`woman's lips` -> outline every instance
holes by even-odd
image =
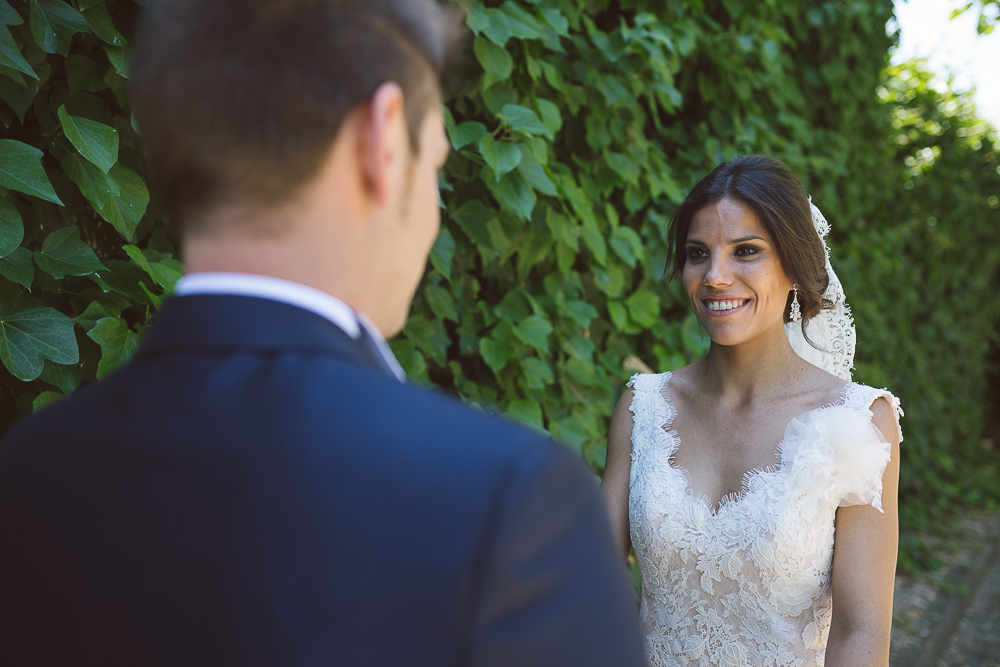
[[[740,299],[732,298],[734,299],[707,299],[703,301],[707,312],[710,316],[717,317],[722,317],[730,315],[740,311],[750,303],[751,299],[742,298]]]

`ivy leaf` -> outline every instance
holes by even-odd
[[[487,8],[484,13],[487,20],[486,24],[482,31],[492,42],[503,48],[507,41],[513,36],[514,32],[512,22],[506,14],[494,8]]]
[[[43,152],[25,143],[9,139],[1,139],[0,144],[0,186],[28,194],[62,206],[63,203],[56,194],[41,164],[41,159]]]
[[[507,364],[509,360],[515,353],[513,347],[499,342],[490,337],[485,337],[480,340],[479,346],[480,354],[487,365],[491,369],[496,373],[500,372]]]
[[[56,230],[47,237],[42,246],[41,250],[34,252],[35,263],[44,271],[56,279],[61,279],[67,275],[78,276],[86,276],[106,268],[95,255],[92,248],[80,240],[79,228],[73,226]]]
[[[523,153],[521,148],[518,144],[510,142],[498,142],[490,135],[486,135],[481,140],[478,146],[481,154],[495,175],[495,180],[499,181],[501,177],[515,169],[522,161]]]
[[[13,282],[20,284],[29,290],[34,279],[34,265],[32,259],[32,253],[27,249],[23,247],[19,247],[0,259],[0,275]]]
[[[417,315],[408,320],[403,331],[407,338],[422,351],[443,367],[447,366],[446,351],[450,343],[450,339],[441,322],[427,319],[421,315]]]
[[[12,204],[5,200],[0,199],[0,259],[12,253],[18,247],[23,239],[24,229],[21,216],[19,210]]]
[[[121,312],[118,308],[109,304],[97,301],[94,301],[90,303],[82,314],[74,318],[75,323],[79,324],[85,331],[89,331],[102,319],[109,317],[115,318],[120,316]]]
[[[130,240],[147,207],[149,200],[149,194],[143,179],[126,167],[119,163],[114,165],[109,171],[109,176],[120,185],[121,195],[110,197],[106,205],[98,210],[99,215],[114,226],[121,236]]]
[[[489,25],[489,16],[485,7],[478,3],[472,3],[469,7],[466,17],[466,23],[475,35],[478,35],[486,29]]]
[[[67,152],[61,160],[61,165],[68,176],[79,188],[81,192],[93,205],[98,210],[104,207],[110,197],[120,196],[121,192],[119,185],[113,178],[103,172],[91,162],[82,158],[77,153]]]
[[[467,121],[449,130],[449,138],[454,149],[458,150],[467,145],[480,141],[487,133],[487,129],[485,125],[479,122],[473,121]]]
[[[530,220],[537,199],[533,191],[522,176],[517,171],[503,176],[498,183],[488,183],[489,188],[504,206],[524,220]]]
[[[544,389],[545,387],[554,383],[554,376],[551,367],[544,361],[536,357],[529,357],[521,359],[521,365],[524,372],[525,382],[529,389]]]
[[[529,185],[535,190],[549,196],[556,196],[558,193],[558,189],[543,166],[536,161],[530,155],[531,159],[526,158],[518,165],[517,170]]]
[[[573,416],[569,416],[559,420],[551,422],[549,428],[551,434],[554,439],[567,445],[579,453],[582,449],[583,445],[588,441],[589,437],[579,418]]]
[[[689,314],[682,324],[681,333],[681,337],[684,348],[692,358],[699,358],[706,354],[710,346],[710,339],[693,314]]]
[[[643,249],[641,239],[636,231],[630,227],[620,226],[614,232],[611,237],[610,242],[611,247],[615,254],[625,262],[629,267],[634,268],[638,259],[642,259]]]
[[[606,162],[611,169],[622,178],[623,181],[634,184],[638,182],[640,171],[638,166],[624,154],[610,151],[606,154]]]
[[[512,36],[522,39],[541,39],[544,35],[544,28],[540,21],[533,15],[510,0],[506,0],[500,8],[507,16]]]
[[[590,322],[598,316],[598,311],[590,304],[582,301],[574,300],[568,300],[563,306],[563,311],[581,327],[585,327],[589,326]]]
[[[0,0],[0,24],[5,26],[10,25],[21,25],[24,21],[22,16],[14,9],[10,5],[6,0]]]
[[[600,267],[593,267],[593,276],[595,285],[611,299],[618,298],[624,290],[626,278],[624,270],[617,265],[611,265],[606,271]]]
[[[503,47],[481,36],[476,36],[473,49],[477,59],[483,68],[485,73],[482,85],[483,92],[488,89],[497,82],[506,80],[511,74],[513,70],[513,58]]]
[[[583,221],[582,230],[582,237],[585,244],[590,249],[598,263],[602,266],[606,266],[607,262],[607,245],[605,240],[598,228],[593,216],[591,216]]]
[[[574,212],[581,221],[586,225],[592,225],[596,231],[597,222],[594,212],[594,201],[580,188],[575,185],[571,179],[564,178],[561,183],[563,191],[569,201]]]
[[[681,203],[685,199],[685,194],[681,186],[672,178],[668,176],[665,176],[660,179],[663,190],[671,201],[677,204]]]
[[[104,78],[107,66],[102,66],[81,55],[74,53],[65,59],[64,63],[71,94],[74,94],[82,90],[93,92],[99,92],[109,87]]]
[[[388,342],[394,355],[402,368],[408,379],[422,379],[426,380],[427,374],[427,365],[423,356],[410,341],[398,337]]]
[[[545,133],[551,140],[561,129],[563,124],[561,112],[556,104],[546,99],[538,99],[537,102],[541,118],[541,122],[546,131]]]
[[[530,305],[521,290],[514,290],[506,294],[499,304],[495,307],[494,311],[498,318],[513,321],[520,321],[531,315]]]
[[[450,232],[447,228],[442,228],[439,233],[430,254],[430,260],[435,269],[439,273],[450,281],[451,279],[451,264],[456,248],[455,242]]]
[[[613,76],[608,75],[599,77],[597,83],[598,90],[603,94],[606,103],[608,107],[613,107],[619,103],[623,103],[627,106],[633,104],[635,101],[633,96],[626,86]]]
[[[555,30],[558,35],[565,37],[569,37],[569,22],[562,14],[558,8],[543,8],[541,13],[547,23]]]
[[[118,157],[119,139],[117,130],[101,123],[77,116],[71,116],[66,109],[65,105],[61,105],[57,113],[66,136],[77,150],[86,158],[107,174],[117,161]]]
[[[516,342],[518,338],[511,322],[506,320],[500,320],[490,333],[489,337],[480,340],[480,353],[487,364],[494,372],[498,372],[504,368],[511,358],[515,356],[517,352]]]
[[[102,353],[99,363],[96,376],[100,380],[127,362],[132,357],[139,346],[140,340],[138,335],[130,329],[125,321],[118,317],[108,317],[100,320],[86,335],[101,347]]]
[[[108,270],[93,274],[87,277],[97,284],[106,292],[115,292],[142,304],[151,304],[152,302],[139,284],[147,278],[147,273],[131,262],[119,260],[108,260],[104,262]]]
[[[155,260],[151,261],[147,255],[153,255],[148,251],[144,251],[133,245],[124,245],[123,249],[133,261],[149,274],[155,283],[161,286],[168,293],[172,293],[175,285],[183,274],[179,268],[165,264]]]
[[[28,62],[23,56],[8,28],[4,27],[0,27],[0,64],[25,74],[37,80],[40,78]]]
[[[548,208],[546,215],[546,224],[550,231],[553,241],[560,242],[576,250],[578,247],[578,235],[574,231],[578,228],[571,223],[567,217],[557,212],[553,208]]]
[[[109,45],[105,45],[105,51],[111,64],[114,68],[116,73],[122,77],[127,79],[129,75],[130,63],[130,53],[129,49],[122,47],[113,47]]]
[[[617,301],[607,301],[607,307],[610,319],[615,328],[619,331],[623,331],[628,323],[628,313],[625,305]]]
[[[102,40],[107,43],[116,47],[121,47],[127,44],[125,38],[117,31],[107,10],[102,3],[97,3],[83,10],[82,14],[91,31]]]
[[[7,70],[12,77],[0,77],[0,98],[10,106],[19,120],[23,124],[25,120],[25,114],[33,105],[40,85],[39,81],[34,80],[26,81],[17,71]],[[14,78],[20,78],[21,82],[16,82]],[[48,66],[47,62],[43,61],[43,65]],[[0,27],[0,35],[4,29]]]
[[[58,387],[64,395],[69,395],[79,386],[82,378],[82,370],[80,364],[65,365],[57,364],[49,360],[45,360],[42,373],[39,377],[40,380],[54,386]]]
[[[646,289],[639,289],[627,298],[625,302],[630,317],[633,322],[645,329],[653,326],[659,318],[660,314],[660,300],[658,296],[652,292]]]
[[[431,309],[437,317],[443,320],[448,319],[458,323],[459,317],[452,295],[449,291],[438,285],[429,285],[424,289],[424,294]]]
[[[566,365],[566,371],[572,381],[578,384],[585,386],[597,387],[602,385],[602,381],[597,374],[593,363],[574,358],[569,360]]]
[[[59,364],[76,364],[79,360],[79,351],[73,331],[73,321],[52,307],[33,307],[6,314],[0,314],[0,359],[8,370],[21,381],[35,380],[42,373],[44,360],[48,359]]]
[[[515,329],[515,333],[519,339],[535,348],[548,352],[548,337],[553,331],[552,325],[545,319],[538,315],[533,315],[526,318],[519,323]]]
[[[535,112],[525,107],[513,104],[508,104],[503,107],[498,115],[502,119],[514,130],[530,135],[543,135],[548,133],[548,131]]]
[[[472,199],[461,205],[457,210],[450,212],[451,218],[457,222],[461,228],[472,241],[488,250],[495,251],[486,225],[496,218],[496,212],[477,199]]]
[[[541,408],[537,402],[526,399],[515,399],[509,403],[505,414],[512,419],[520,423],[540,431],[544,431]]]
[[[29,23],[34,40],[41,49],[48,53],[58,53],[64,57],[68,55],[72,36],[77,33],[88,31],[89,27],[83,16],[75,9],[61,0],[30,0],[31,10]]]
[[[35,398],[32,403],[32,414],[39,412],[42,409],[65,397],[62,393],[54,391],[44,391]]]

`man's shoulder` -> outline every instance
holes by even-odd
[[[223,355],[216,359],[179,355],[139,359],[104,380],[85,388],[16,426],[4,439],[0,452],[15,450],[56,453],[71,447],[113,451],[117,447],[156,447],[206,436],[202,451],[238,452],[225,446],[225,436],[256,443],[264,449],[281,447],[281,455],[310,465],[350,456],[382,459],[388,467],[405,465],[434,475],[462,470],[474,477],[477,470],[488,476],[505,466],[522,469],[556,464],[576,457],[566,448],[555,443],[541,433],[508,419],[470,406],[439,390],[401,382],[333,355],[299,349],[280,360]]]
[[[318,406],[309,414],[320,426],[330,417],[338,421],[338,430],[358,441],[367,441],[371,447],[420,452],[428,465],[437,465],[443,459],[468,462],[475,458],[494,466],[513,461],[520,467],[540,465],[574,456],[568,449],[555,443],[544,434],[507,418],[464,403],[457,397],[432,388],[397,382],[387,377],[373,377],[369,375],[367,383],[349,383],[346,397],[343,386],[335,393],[348,403],[335,411],[340,416],[332,417],[330,410]],[[331,383],[338,384],[342,378],[329,378]]]

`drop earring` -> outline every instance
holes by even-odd
[[[793,284],[793,288],[794,294],[790,309],[790,321],[796,322],[801,320],[801,312],[798,300],[798,289],[796,284]]]

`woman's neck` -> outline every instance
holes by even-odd
[[[772,328],[754,339],[738,345],[726,346],[712,343],[706,357],[698,364],[697,373],[704,389],[728,402],[744,404],[760,397],[769,396],[787,389],[791,378],[795,378],[804,362],[791,347],[784,330],[784,325]]]

